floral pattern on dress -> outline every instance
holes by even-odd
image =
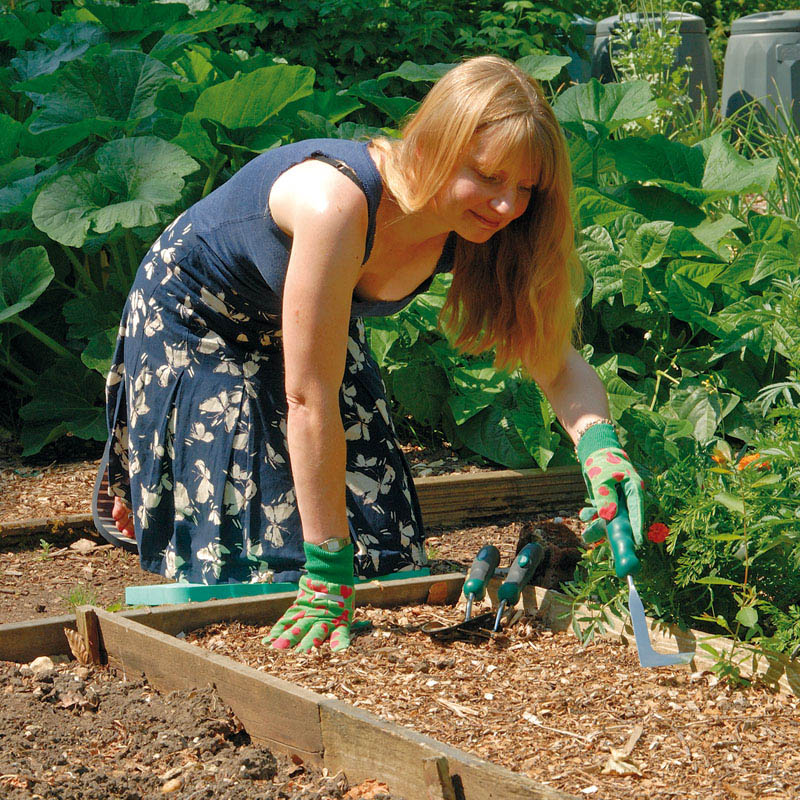
[[[231,288],[195,239],[188,220],[181,216],[162,235],[143,260],[123,314],[115,356],[106,385],[109,431],[109,491],[131,504],[142,567],[171,579],[199,583],[298,581],[304,561],[301,527],[288,459],[282,340],[279,318],[263,312]],[[340,400],[347,450],[346,494],[348,519],[356,549],[356,574],[366,578],[424,565],[423,528],[410,472],[397,443],[379,371],[368,350],[362,321],[352,320]]]

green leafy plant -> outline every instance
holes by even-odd
[[[71,588],[68,593],[61,598],[66,604],[70,610],[74,612],[79,606],[86,605],[98,605],[98,601],[96,593],[94,589],[83,584],[79,584]]]
[[[52,545],[53,544],[42,538],[39,542],[41,550],[41,552],[39,556],[39,560],[45,560],[51,557]]]

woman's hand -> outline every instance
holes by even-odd
[[[306,542],[305,546],[307,574],[300,578],[298,595],[293,604],[273,627],[263,642],[272,644],[274,649],[295,649],[303,653],[329,640],[331,649],[336,652],[346,649],[350,643],[350,630],[354,608],[354,582],[353,563],[354,549],[351,543],[337,553],[330,553]]]
[[[578,455],[589,494],[591,506],[581,511],[581,520],[591,523],[597,519],[609,522],[617,516],[620,490],[624,493],[634,539],[637,545],[642,545],[643,483],[619,442],[612,425],[603,422],[590,426],[579,440],[577,446]],[[595,527],[599,533],[603,525],[590,525],[584,533],[584,539],[588,542],[595,538]]]

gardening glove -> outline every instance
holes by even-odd
[[[579,440],[576,449],[588,491],[590,505],[582,510],[580,516],[581,520],[590,523],[582,536],[587,543],[597,542],[605,536],[605,524],[616,517],[618,509],[619,489],[623,491],[632,529],[634,541],[638,545],[642,545],[643,482],[631,463],[629,457],[622,448],[612,425],[600,422],[588,428]]]
[[[306,559],[306,574],[300,578],[298,594],[294,602],[262,641],[277,649],[294,649],[303,652],[322,645],[329,638],[331,649],[336,652],[346,649],[350,643],[350,629],[354,606],[354,570],[353,566],[354,550],[351,543],[335,554],[309,543],[303,543]]]

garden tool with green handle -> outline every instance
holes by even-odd
[[[629,588],[629,599],[628,604],[637,647],[639,660],[642,667],[668,666],[688,663],[695,657],[693,652],[679,652],[675,654],[662,654],[654,650],[651,643],[642,601],[636,589],[633,577],[641,568],[641,563],[636,555],[631,526],[624,500],[620,497],[616,516],[607,523],[602,519],[599,524],[592,523],[590,536],[596,535],[600,528],[605,524],[609,543],[613,555],[616,575],[627,580]]]
[[[499,606],[494,625],[493,631],[497,633],[505,608],[515,606],[519,599],[522,590],[531,580],[539,565],[544,557],[545,551],[541,544],[537,542],[531,542],[522,548],[516,557],[509,570],[506,579],[500,587],[498,593]]]
[[[473,602],[482,600],[485,594],[487,584],[494,573],[500,561],[500,554],[498,548],[493,545],[486,545],[481,548],[472,564],[463,588],[463,593],[467,600],[467,604],[465,616],[465,622],[470,620]]]

